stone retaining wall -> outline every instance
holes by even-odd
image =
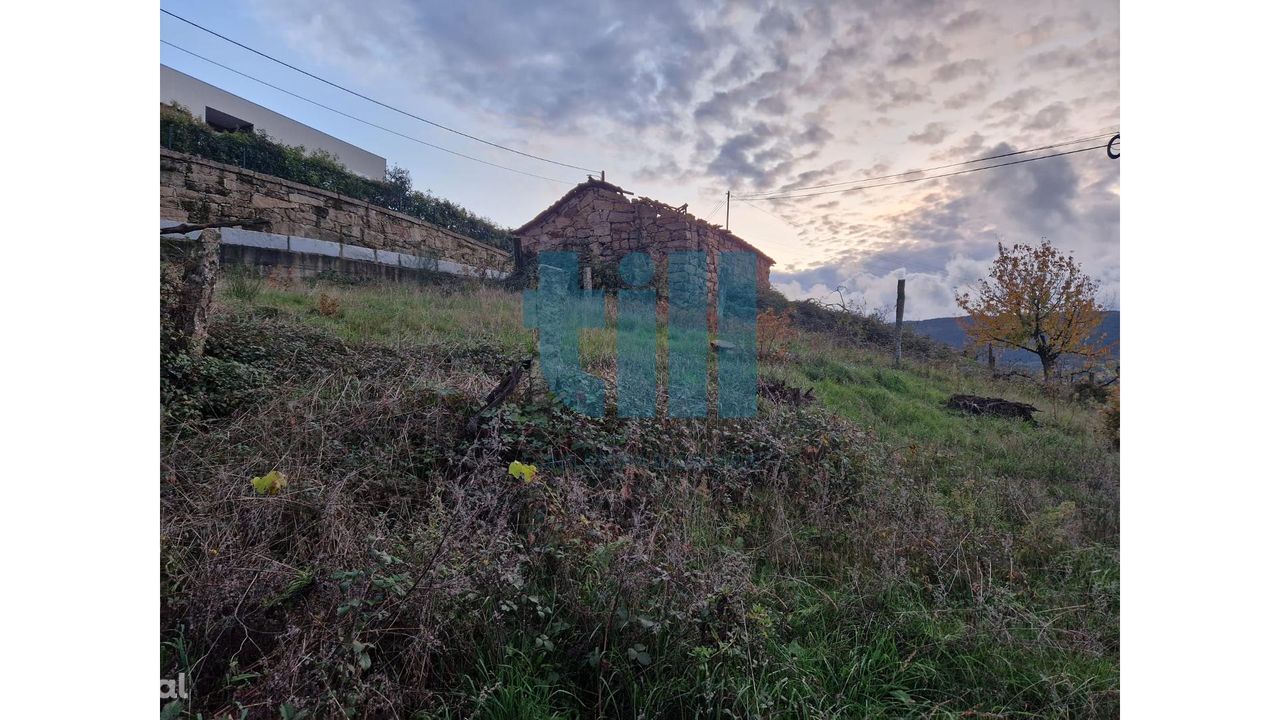
[[[434,224],[359,200],[317,188],[162,148],[160,152],[160,195],[161,217],[166,220],[195,223],[226,219],[266,219],[270,224],[264,229],[276,235],[342,244],[343,246],[440,258],[484,271],[510,272],[512,263],[511,254]]]

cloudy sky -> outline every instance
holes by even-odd
[[[239,0],[227,3],[165,2],[165,8],[269,53],[430,119],[499,143],[583,167],[604,168],[610,181],[723,224],[725,191],[749,195],[890,175],[1099,134],[1120,127],[1118,2],[875,0],[855,3],[626,1],[410,2],[403,0]],[[908,277],[908,318],[955,315],[954,292],[983,274],[999,243],[1036,242],[1042,237],[1072,252],[1102,285],[1104,302],[1119,307],[1119,164],[1099,150],[954,177],[802,198],[733,200],[729,226],[776,259],[773,285],[791,297],[833,299],[836,287],[869,310],[891,305],[896,277]],[[411,172],[416,184],[506,225],[519,226],[583,178],[584,173],[504,153],[379,108],[165,17],[161,37],[280,86],[423,140],[564,182],[531,178],[462,160],[327,112],[163,46],[160,61],[385,156]]]

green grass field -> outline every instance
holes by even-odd
[[[277,717],[304,710],[316,717],[565,718],[1116,717],[1119,711],[1118,454],[1102,431],[1099,405],[1048,396],[1035,385],[995,381],[962,359],[909,359],[897,370],[877,347],[841,345],[823,334],[800,332],[782,357],[762,364],[760,375],[815,392],[812,406],[762,403],[759,416],[747,420],[582,418],[550,399],[535,377],[468,437],[464,424],[508,368],[533,350],[534,334],[521,326],[520,295],[483,287],[318,285],[220,294],[208,358],[199,366],[163,358],[165,413],[162,466],[162,660],[165,673],[186,672],[196,690],[183,716]],[[994,395],[1036,404],[1038,424],[957,415],[942,408],[951,393]],[[609,328],[583,331],[583,367],[611,379],[615,333]],[[258,495],[249,482],[275,468],[289,479],[278,495]],[[507,473],[512,460],[539,466],[528,483]]]

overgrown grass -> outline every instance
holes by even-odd
[[[961,360],[913,360],[896,370],[873,347],[848,347],[805,332],[762,373],[814,391],[821,403],[807,408],[763,402],[758,417],[746,420],[582,418],[549,399],[540,383],[523,388],[470,438],[463,426],[512,361],[532,350],[532,334],[521,325],[519,296],[477,285],[459,288],[321,285],[266,289],[253,299],[222,293],[208,361],[233,367],[255,387],[232,403],[207,401],[218,385],[182,388],[200,417],[166,424],[161,492],[164,671],[186,672],[196,693],[184,712],[274,718],[285,703],[320,717],[557,718],[1115,717],[1118,713],[1118,456],[1095,427],[1097,408],[1046,397],[1033,387],[992,381]],[[1043,410],[1039,424],[952,415],[941,404],[954,391],[1029,400]],[[583,366],[607,377],[613,370],[613,329],[583,332]],[[258,496],[248,480],[273,468],[290,481],[279,496]],[[533,482],[514,480],[505,470],[514,459],[540,466]],[[321,293],[336,301],[338,312],[319,312]]]
[[[1097,422],[1097,407],[1071,402],[1060,402],[1046,396],[1033,385],[996,382],[963,361],[927,364],[909,360],[898,370],[873,354],[840,348],[811,335],[799,343],[789,362],[767,368],[766,373],[799,385],[812,386],[826,406],[865,427],[869,427],[906,454],[924,477],[939,479],[963,477],[977,472],[1050,481],[1067,481],[1098,472],[1115,472],[1116,456],[1097,453],[1097,440],[1091,433]],[[999,396],[1031,403],[1041,409],[1037,426],[995,418],[961,416],[942,407],[948,397],[957,393]]]
[[[232,295],[224,296],[232,309],[239,312],[280,315],[329,332],[349,343],[362,344],[440,346],[459,344],[494,347],[513,353],[532,351],[533,333],[522,325],[519,295],[478,284],[464,289],[401,285],[349,286],[325,284],[290,288],[268,288],[257,298],[247,303]],[[321,294],[338,299],[340,311],[333,315],[318,311]]]
[[[223,269],[222,278],[226,295],[242,303],[251,304],[255,303],[265,286],[265,279],[258,274],[255,269],[242,265],[236,265]]]

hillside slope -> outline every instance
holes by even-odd
[[[1098,407],[1045,398],[1033,384],[997,383],[953,360],[911,360],[897,370],[875,349],[836,344],[828,333],[802,332],[760,370],[768,381],[814,391],[817,401],[762,400],[758,417],[738,420],[585,418],[550,398],[537,373],[469,434],[466,424],[508,370],[533,351],[533,335],[521,324],[520,295],[482,287],[258,286],[224,281],[203,363],[168,351],[162,358],[162,677],[183,672],[194,692],[183,716],[279,717],[285,706],[321,717],[627,718],[1115,717],[1119,706],[1118,454],[1099,432]],[[952,392],[1000,395],[1039,406],[1038,424],[954,415],[941,406]],[[581,359],[590,373],[613,378],[615,329],[584,330]],[[288,480],[261,493],[251,481],[275,470]],[[533,473],[511,472],[513,462],[537,466]]]

